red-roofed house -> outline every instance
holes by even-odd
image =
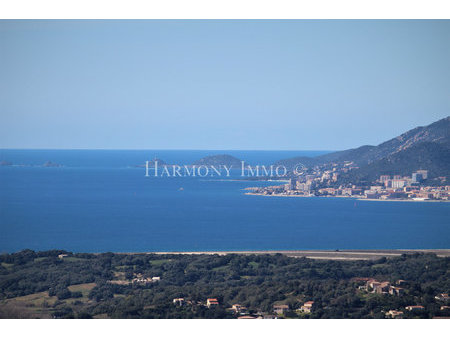
[[[219,303],[217,299],[215,298],[208,298],[207,301],[207,307],[210,308],[210,307],[219,305]]]
[[[313,309],[314,301],[307,301],[309,302],[305,302],[303,306],[301,307],[301,311],[307,313],[311,313],[312,309]]]
[[[405,309],[409,311],[415,311],[424,310],[424,307],[419,305],[414,305],[416,306],[407,306]]]
[[[274,305],[273,308],[274,312],[278,314],[283,314],[289,310],[289,306],[287,305]]]

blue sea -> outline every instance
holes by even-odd
[[[316,156],[326,152],[316,151],[271,151],[97,150],[0,150],[0,161],[10,161],[14,166],[0,166],[0,252],[12,252],[27,248],[35,250],[62,249],[78,252],[214,251],[221,250],[393,249],[413,249],[450,248],[450,203],[360,201],[341,198],[296,198],[253,196],[243,194],[246,187],[271,184],[275,182],[257,182],[241,180],[236,173],[232,178],[206,177],[145,177],[145,169],[136,166],[156,157],[172,164],[188,164],[208,155],[227,153],[253,164],[269,165],[281,159],[296,156]],[[61,164],[61,167],[42,167],[45,161]]]

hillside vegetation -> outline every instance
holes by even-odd
[[[432,254],[412,254],[390,259],[382,258],[376,261],[346,261],[316,260],[289,257],[280,254],[270,255],[167,255],[145,254],[75,254],[58,251],[36,252],[28,250],[0,256],[0,317],[7,318],[232,318],[239,316],[228,310],[233,304],[238,303],[246,307],[249,314],[273,314],[273,305],[286,304],[290,309],[280,317],[305,318],[383,318],[387,310],[396,309],[404,311],[406,318],[427,318],[450,315],[449,310],[441,310],[442,303],[435,299],[435,295],[450,291],[450,258],[438,258]],[[406,281],[405,294],[398,296],[369,293],[359,289],[360,282],[355,281],[355,277],[368,277],[394,282],[401,279]],[[309,315],[296,311],[305,301],[314,301],[315,309]],[[423,305],[425,310],[418,312],[411,312],[403,310],[410,305]],[[206,298],[217,298],[219,305],[213,308],[205,307]],[[156,277],[161,280],[147,283],[131,282],[138,277],[142,279]],[[175,306],[172,299],[182,297],[188,302],[183,306]],[[69,256],[57,258],[62,252]]]

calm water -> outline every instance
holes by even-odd
[[[28,248],[39,250],[58,248],[81,252],[122,251],[256,250],[271,249],[375,249],[406,248],[450,248],[450,203],[376,202],[334,198],[294,198],[249,196],[242,194],[245,187],[268,183],[229,180],[225,181],[212,178],[144,178],[144,169],[132,167],[156,156],[170,163],[190,163],[204,156],[225,152],[209,151],[56,151],[0,150],[0,161],[5,160],[18,164],[39,165],[48,160],[65,165],[58,168],[45,168],[37,166],[0,167],[0,252],[8,252]],[[254,164],[269,164],[280,159],[300,155],[316,156],[322,152],[226,151],[230,154]]]

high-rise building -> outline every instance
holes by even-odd
[[[392,180],[391,181],[391,187],[394,188],[402,188],[407,185],[407,182],[405,180],[399,179],[394,179]]]
[[[384,175],[380,176],[380,177],[379,181],[383,183],[386,181],[387,181],[391,178],[390,177],[389,175]]]
[[[422,177],[425,181],[428,177],[428,170],[417,170],[416,172],[422,175]]]
[[[419,183],[423,181],[423,175],[420,173],[416,172],[412,174],[412,183]]]
[[[296,180],[295,178],[291,178],[286,186],[287,190],[296,190]]]

